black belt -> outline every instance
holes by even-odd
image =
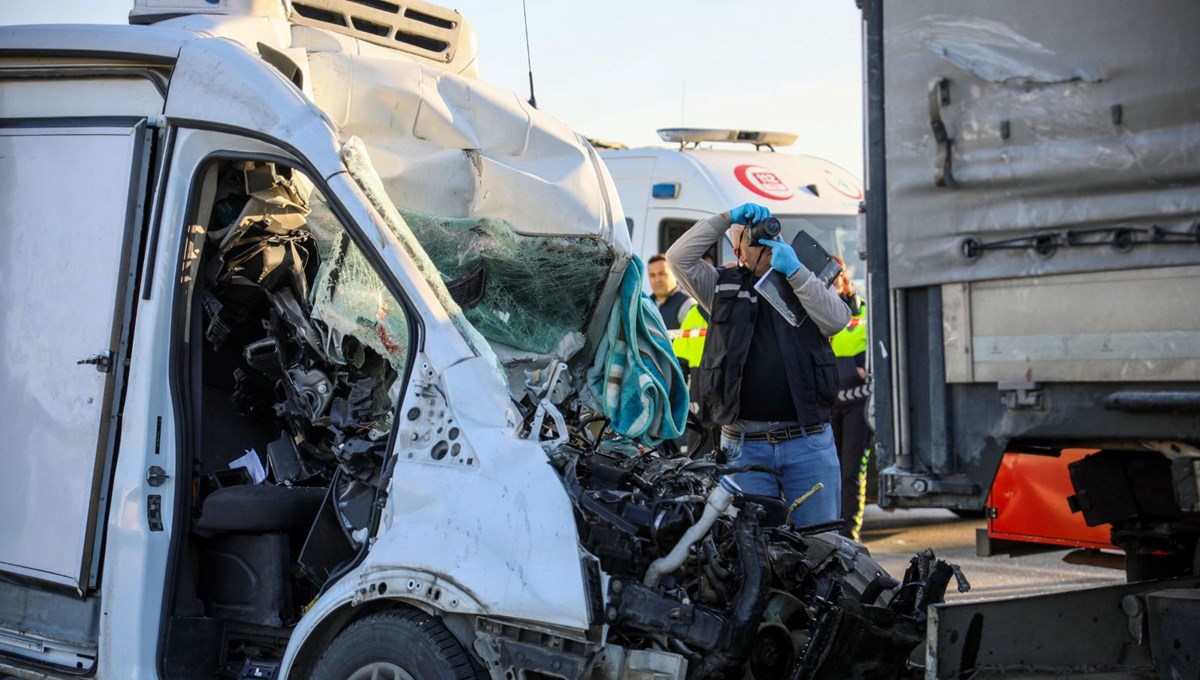
[[[747,441],[767,441],[774,444],[783,441],[805,436],[814,436],[822,433],[828,423],[822,423],[813,426],[784,428],[754,433],[743,433],[728,427],[721,427],[721,433],[725,436],[736,439],[743,439]]]

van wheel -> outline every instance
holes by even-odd
[[[441,622],[418,610],[405,609],[383,612],[365,617],[351,625],[337,637],[321,657],[311,677],[323,680],[474,680],[485,676],[477,664]]]

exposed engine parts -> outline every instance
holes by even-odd
[[[951,577],[963,591],[969,587],[958,568],[935,558],[931,550],[915,556],[901,581],[891,578],[862,545],[828,531],[810,532],[783,524],[787,513],[782,501],[744,495],[728,476],[738,470],[703,460],[661,457],[658,452],[611,440],[593,441],[583,432],[551,455],[574,502],[582,543],[609,576],[601,623],[608,625],[605,643],[629,650],[651,650],[684,658],[689,678],[749,677],[757,680],[827,678],[895,678],[907,668],[910,653],[923,639],[927,608],[941,601]]]

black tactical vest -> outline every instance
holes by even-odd
[[[702,421],[725,425],[731,424],[738,419],[743,366],[750,351],[759,304],[753,285],[756,278],[741,268],[718,268],[718,277],[702,360],[693,377],[700,400]],[[797,421],[805,427],[829,421],[838,381],[835,359],[830,343],[812,319],[807,319],[797,328],[785,323],[775,324]],[[764,308],[763,313],[775,313]]]
[[[679,314],[684,302],[690,300],[687,294],[677,288],[658,308],[668,330],[676,330],[680,328],[680,321]]]

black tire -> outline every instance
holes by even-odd
[[[413,680],[476,680],[484,676],[479,666],[441,622],[418,610],[399,609],[370,615],[356,622],[340,633],[321,657],[311,676],[314,680],[349,680],[356,677],[371,678],[371,668],[382,670],[377,676],[389,680],[407,680],[406,675]]]

